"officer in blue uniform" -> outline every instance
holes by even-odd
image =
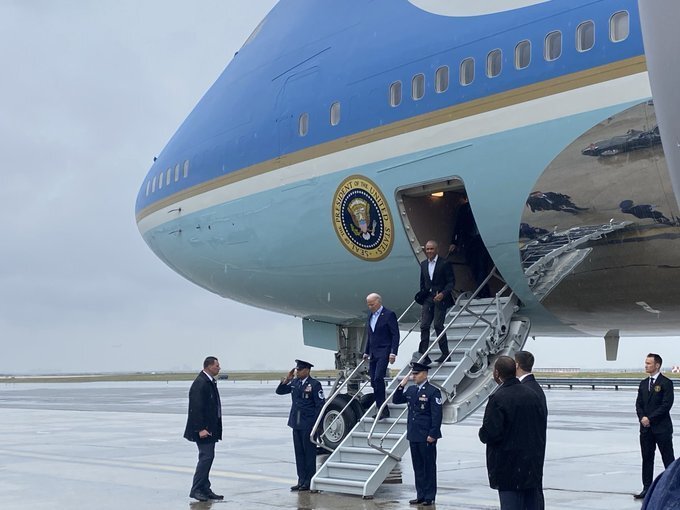
[[[296,365],[280,383],[276,389],[278,395],[291,394],[292,404],[287,426],[292,428],[298,480],[297,484],[291,487],[291,491],[309,491],[311,480],[316,471],[316,445],[309,439],[314,424],[324,404],[325,399],[321,383],[309,375],[313,365],[305,361],[295,359]]]
[[[408,403],[407,438],[410,444],[410,450],[415,477],[416,499],[408,501],[412,505],[430,506],[434,504],[436,493],[436,445],[437,439],[442,437],[440,429],[442,420],[442,401],[440,391],[427,381],[429,366],[413,361],[411,371],[415,384],[404,390],[410,379],[410,374],[405,377],[397,388],[393,398],[395,404]]]

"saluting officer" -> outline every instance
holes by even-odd
[[[395,404],[408,403],[407,438],[410,444],[410,450],[415,477],[416,499],[410,500],[408,504],[426,506],[430,506],[434,504],[436,493],[436,445],[437,439],[442,437],[440,429],[442,420],[442,403],[440,391],[427,381],[429,366],[424,364],[413,362],[411,371],[415,384],[404,390],[410,379],[410,375],[406,376],[399,385],[392,400]]]
[[[324,404],[325,399],[321,383],[309,375],[312,364],[305,361],[295,359],[296,365],[280,383],[276,389],[278,395],[291,394],[292,404],[288,424],[292,429],[298,479],[297,484],[291,487],[291,491],[309,491],[311,480],[316,471],[316,445],[309,439],[314,424]]]

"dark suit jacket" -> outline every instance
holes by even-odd
[[[539,398],[541,402],[546,422],[541,428],[542,435],[538,439],[540,443],[540,449],[542,454],[541,471],[541,477],[543,472],[542,470],[544,462],[547,439],[547,419],[548,413],[547,402],[544,391],[536,380],[533,374],[529,374],[524,378],[522,379],[521,383],[531,389]]]
[[[399,341],[400,337],[396,314],[383,306],[383,308],[375,324],[375,330],[370,329],[370,322],[372,314],[369,313],[366,326],[367,339],[365,353],[372,357],[385,357],[391,354],[398,354]]]
[[[489,399],[479,433],[480,440],[486,444],[487,468],[490,487],[502,491],[516,491],[541,487],[543,455],[541,451],[540,438],[545,436],[546,417],[539,397],[527,385],[521,384],[516,377],[504,382]]]
[[[205,373],[201,371],[192,384],[189,393],[189,403],[187,423],[185,428],[184,437],[190,441],[207,443],[220,441],[222,437],[222,420],[218,413],[218,408],[220,400],[217,385],[211,381]],[[203,439],[199,438],[199,431],[206,429],[213,435]]]
[[[395,392],[392,400],[396,404],[408,403],[407,438],[409,442],[426,442],[428,436],[432,437],[436,439],[441,438],[442,406],[442,400],[440,391],[428,382],[425,382],[422,389],[419,391],[417,385],[412,385],[405,389],[400,385]]]
[[[650,420],[651,427],[647,428],[640,426],[640,432],[644,433],[650,430],[656,434],[672,434],[673,428],[670,414],[670,410],[674,401],[673,384],[671,380],[660,373],[650,393],[649,388],[649,377],[642,380],[639,386],[636,402],[636,411],[639,419],[645,416]]]
[[[430,279],[428,267],[429,263],[427,259],[421,263],[420,282],[420,288],[421,292],[428,292],[433,296],[439,292],[443,292],[450,297],[455,285],[455,278],[451,264],[442,257],[438,257],[435,266],[432,279]]]
[[[472,237],[479,236],[479,234],[474,217],[472,213],[470,203],[466,202],[459,207],[456,213],[455,225],[451,241],[451,243],[460,247],[464,250],[469,241]]]

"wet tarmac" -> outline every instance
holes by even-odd
[[[182,438],[190,382],[37,384],[0,384],[0,507],[5,510],[118,509],[225,509],[230,508],[320,510],[369,509],[409,509],[408,500],[414,496],[413,477],[408,454],[402,463],[402,484],[384,484],[372,500],[329,493],[291,493],[288,488],[296,481],[291,434],[286,424],[290,398],[273,394],[276,382],[220,382],[224,415],[225,439],[218,444],[211,476],[214,491],[225,495],[224,501],[211,503],[194,502],[187,497],[196,459],[196,447]],[[635,390],[586,390],[546,389],[550,412],[544,483],[547,509],[627,510],[641,507],[630,495],[641,489],[637,423],[634,408]],[[476,438],[482,415],[481,410],[459,425],[444,426],[438,449],[438,487],[436,508],[461,509],[498,509],[496,492],[488,488],[483,446]],[[663,468],[657,454],[655,474]],[[675,423],[680,425],[680,412],[673,413]]]

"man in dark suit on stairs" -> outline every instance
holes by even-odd
[[[388,365],[395,362],[398,351],[400,337],[396,314],[382,305],[382,297],[376,293],[372,293],[367,296],[366,301],[369,312],[366,328],[367,340],[363,359],[370,359],[369,372],[377,410],[385,401],[385,378]],[[386,407],[382,415],[376,418],[382,419],[390,416],[389,409]]]
[[[645,372],[650,376],[642,380],[639,386],[636,402],[636,410],[640,423],[640,442],[642,458],[642,473],[643,489],[641,493],[633,495],[635,499],[644,499],[653,480],[653,472],[655,452],[657,445],[661,454],[663,462],[666,469],[675,460],[672,441],[673,429],[670,413],[674,400],[673,382],[661,373],[662,358],[657,354],[649,353],[645,360]]]
[[[190,497],[199,501],[222,500],[223,496],[214,493],[211,489],[209,474],[215,455],[215,445],[222,437],[222,420],[221,403],[216,378],[220,370],[219,360],[215,357],[209,356],[204,360],[203,369],[192,383],[189,393],[189,400],[188,417],[184,437],[188,440],[196,443],[198,448],[198,460],[190,493]]]
[[[425,252],[427,259],[421,263],[420,278],[420,291],[417,295],[417,301],[422,305],[421,326],[421,338],[419,346],[419,353],[425,353],[430,343],[430,329],[433,322],[435,331],[438,336],[444,331],[444,322],[447,309],[453,305],[453,298],[452,293],[455,283],[455,279],[452,267],[448,261],[438,255],[438,243],[430,239],[425,246]],[[441,355],[435,362],[440,363],[444,362],[449,354],[448,340],[444,332],[439,341]],[[430,364],[429,356],[423,360],[423,364]]]

